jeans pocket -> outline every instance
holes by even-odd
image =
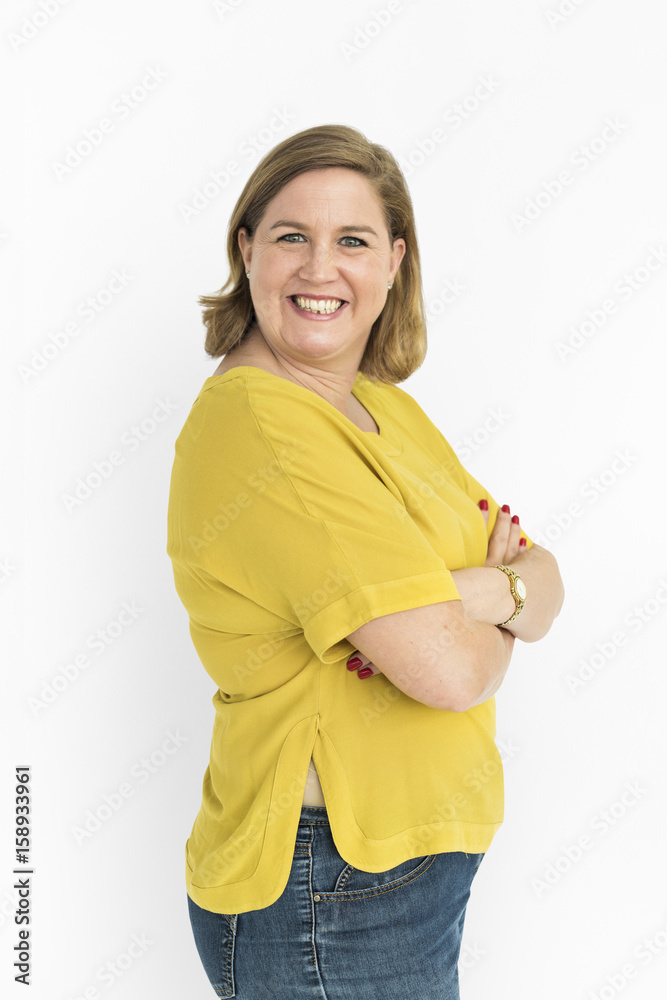
[[[410,859],[390,869],[380,872],[367,872],[349,865],[345,866],[340,873],[336,882],[334,893],[344,893],[356,896],[372,895],[397,889],[416,880],[428,870],[437,856],[429,855]]]
[[[188,906],[191,925],[197,950],[205,972],[217,996],[223,1000],[235,997],[234,968],[234,956],[237,930],[238,914],[220,914],[200,908],[188,895]]]

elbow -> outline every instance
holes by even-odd
[[[410,698],[430,708],[441,711],[463,712],[469,708],[473,697],[470,683],[463,673],[457,674],[448,663],[437,670],[411,671],[389,676],[390,681]]]
[[[558,587],[558,592],[556,606],[553,618],[557,617],[561,610],[564,600],[564,587],[562,579],[558,570],[558,568],[556,568]]]
[[[489,695],[484,694],[488,687],[488,679],[483,668],[483,664],[477,662],[475,657],[469,656],[460,658],[457,663],[464,664],[456,673],[451,664],[443,673],[447,680],[436,693],[432,691],[424,691],[423,703],[438,710],[459,713],[465,712],[488,699]]]
[[[412,692],[411,697],[428,707],[440,711],[463,712],[472,706],[471,692],[447,687],[437,691],[428,689],[418,692]]]
[[[557,562],[552,553],[551,555],[553,570],[553,583],[554,599],[552,621],[557,617],[561,610],[564,600],[564,585]]]
[[[532,622],[530,630],[526,634],[522,631],[520,637],[522,641],[528,643],[535,642],[545,637],[550,630],[555,619],[560,613],[564,600],[564,586],[555,557],[551,553],[544,550],[552,565],[552,578],[550,582],[550,591],[548,601],[538,619]]]
[[[424,702],[431,707],[441,711],[446,711],[460,713],[465,712],[475,704],[474,696],[469,693],[466,697],[462,694],[456,695],[452,694],[434,701]]]
[[[564,601],[564,585],[556,559],[554,555],[546,550],[544,550],[551,564],[552,573],[551,586],[551,592],[552,596],[551,605],[551,617],[549,623],[549,627],[560,612]]]
[[[478,698],[471,697],[457,701],[452,701],[445,710],[458,713],[463,713],[476,706],[483,703],[483,701],[489,699],[483,698]]]
[[[486,693],[486,686],[479,686],[475,688],[471,686],[467,689],[456,693],[452,693],[438,704],[433,706],[443,711],[448,711],[458,713],[463,713],[482,704],[494,695]]]
[[[496,685],[487,678],[480,675],[470,674],[467,684],[461,686],[460,690],[452,693],[445,708],[449,711],[463,713],[488,701],[493,695]]]

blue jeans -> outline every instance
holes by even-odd
[[[216,996],[241,1000],[407,1000],[459,1000],[457,965],[470,886],[485,854],[443,853],[413,858],[385,872],[368,873],[350,866],[340,857],[334,843],[325,807],[302,807],[289,882],[280,898],[267,908],[236,914],[219,914],[201,908],[188,897],[189,915],[198,953]]]

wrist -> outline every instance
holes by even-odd
[[[516,620],[521,613],[526,603],[527,589],[524,581],[512,567],[502,564],[492,567],[503,573],[506,577],[509,583],[509,593],[513,607],[506,618],[497,623],[498,627],[503,627]]]
[[[514,613],[516,609],[516,604],[512,594],[506,574],[496,566],[493,566],[488,568],[496,571],[493,575],[497,590],[497,603],[496,601],[494,624],[498,627],[502,627],[500,623],[505,623]]]
[[[500,571],[495,571],[493,566],[469,567],[452,571],[452,577],[459,593],[467,616],[477,621],[494,626],[499,622],[506,620],[513,612],[515,607],[505,575]]]

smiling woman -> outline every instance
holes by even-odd
[[[529,540],[514,517],[462,467],[454,451],[414,399],[398,387],[425,359],[426,340],[418,251],[410,196],[394,157],[350,127],[318,126],[286,139],[259,163],[234,208],[228,234],[229,280],[216,296],[203,297],[207,352],[222,363],[205,381],[176,442],[169,501],[167,548],[198,656],[216,684],[214,729],[200,810],[185,848],[189,915],[197,949],[216,995],[241,1000],[368,997],[457,1000],[457,962],[471,881],[503,818],[502,767],[495,741],[495,694],[508,668],[515,636],[531,642],[545,634],[561,606],[562,587],[554,557]],[[470,782],[481,770],[489,780]]]
[[[274,148],[255,169],[245,186],[232,213],[228,227],[227,250],[230,267],[229,278],[217,294],[201,297],[207,334],[205,348],[211,357],[221,357],[245,341],[256,317],[252,288],[245,274],[248,269],[240,244],[241,229],[245,231],[246,246],[252,243],[270,204],[290,183],[309,174],[331,170],[331,176],[345,170],[349,178],[366,182],[360,189],[372,195],[373,203],[380,208],[380,218],[373,212],[373,221],[366,215],[367,204],[357,205],[363,212],[340,220],[339,244],[353,253],[360,246],[386,240],[389,249],[397,239],[404,241],[405,251],[394,279],[387,274],[384,290],[391,281],[394,290],[375,319],[358,369],[367,376],[391,383],[402,382],[423,363],[426,353],[426,337],[419,254],[412,204],[405,180],[392,155],[380,145],[370,143],[358,130],[344,126],[324,125],[295,134]],[[304,227],[309,220],[294,212],[276,212],[264,230],[276,226],[271,236],[296,252],[311,236]],[[316,289],[320,297],[326,290]]]
[[[392,240],[386,226],[383,208],[368,180],[358,172],[338,167],[305,172],[287,183],[270,202],[252,235],[247,226],[239,227],[238,238],[254,308],[254,321],[244,338],[246,347],[259,346],[269,361],[277,362],[287,376],[318,392],[346,414],[352,385],[373,324],[381,312],[405,251],[405,239]]]

